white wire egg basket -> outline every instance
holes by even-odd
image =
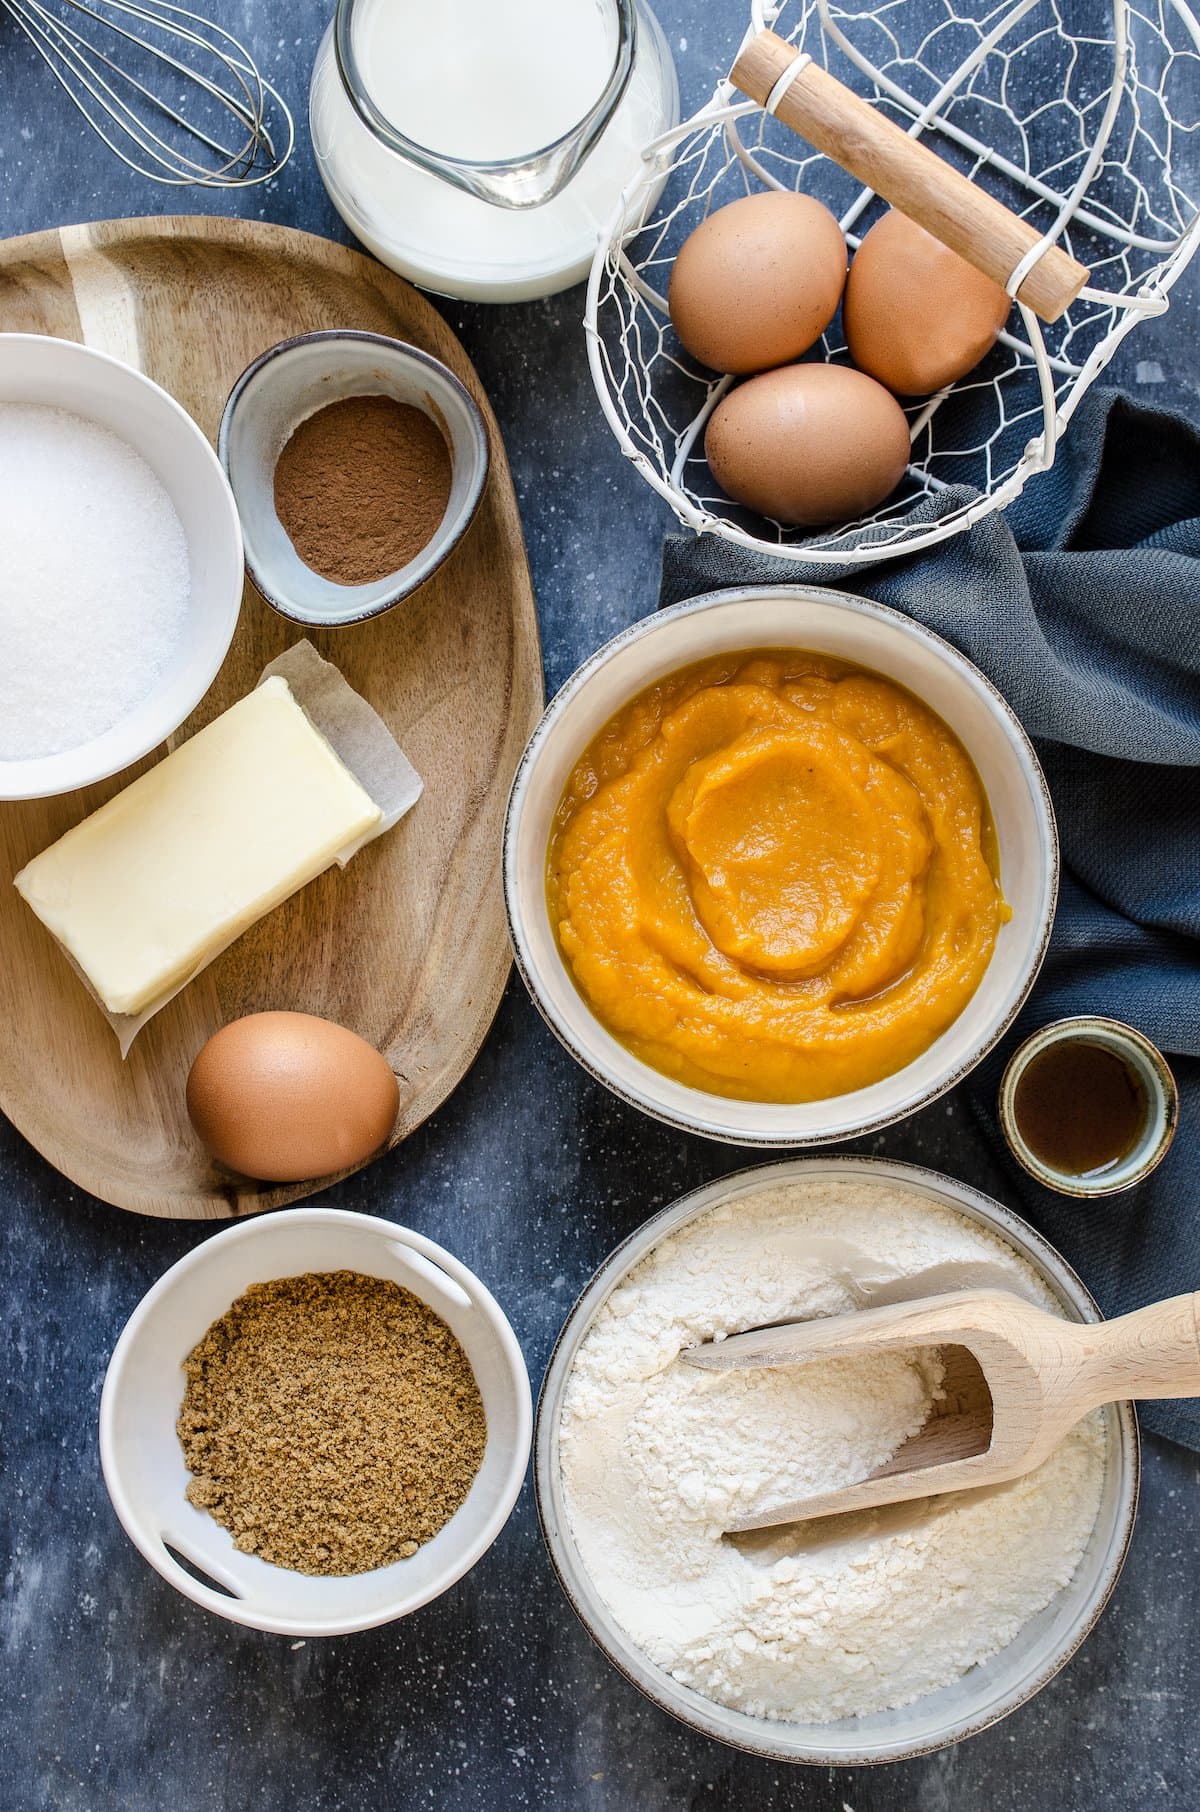
[[[872,192],[723,80],[704,109],[651,143],[601,238],[588,284],[585,321],[590,364],[600,402],[624,452],[685,525],[759,552],[831,565],[870,561],[930,547],[1012,502],[1032,475],[1047,468],[1082,397],[1140,318],[1165,311],[1169,292],[1200,243],[1200,26],[1184,0],[882,0],[794,0],[776,9],[754,1],[746,42],[769,26],[992,194],[1089,268],[1090,280],[1063,316],[1049,327],[1018,301],[994,350],[974,371],[938,395],[907,404],[912,457],[900,489],[870,516],[816,534],[765,520],[722,496],[703,457],[707,419],[735,380],[700,367],[684,350],[670,326],[665,296],[672,262],[684,239],[713,209],[757,189],[797,189],[821,199],[838,215],[852,249],[884,208]],[[846,360],[839,315],[811,356]],[[1029,270],[1025,259],[1008,286],[1013,293]]]

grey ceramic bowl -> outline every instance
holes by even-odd
[[[220,426],[217,448],[241,514],[247,574],[270,605],[290,620],[319,627],[353,624],[381,614],[412,594],[437,570],[469,527],[484,491],[489,465],[487,434],[480,411],[461,381],[443,363],[408,343],[363,331],[329,330],[288,339],[267,350],[240,375],[229,396]],[[420,409],[438,424],[449,446],[452,468],[451,490],[443,520],[431,540],[409,564],[369,584],[346,586],[324,579],[301,561],[274,508],[274,469],[280,453],[299,424],[322,407],[358,395],[383,395]]]
[[[690,1132],[743,1145],[795,1147],[860,1136],[912,1114],[961,1081],[1003,1035],[1031,989],[1049,941],[1058,883],[1057,835],[1048,790],[1032,746],[1011,708],[979,670],[931,630],[875,601],[817,587],[777,584],[711,592],[636,623],[595,652],[562,687],[534,732],[513,781],[504,839],[504,886],[515,959],[532,997],[554,1032],[584,1067],[626,1101]],[[979,987],[954,1022],[911,1063],[865,1087],[817,1101],[786,1103],[740,1100],[692,1088],[645,1064],[605,1028],[581,995],[558,945],[546,901],[546,853],[563,788],[578,757],[614,712],[645,687],[694,661],[735,650],[789,647],[814,650],[891,677],[929,705],[956,733],[974,762],[990,802],[999,845],[1002,882],[1011,910]]]
[[[906,1760],[978,1733],[1031,1699],[1067,1661],[1094,1627],[1117,1581],[1131,1540],[1140,1480],[1137,1420],[1128,1402],[1106,1407],[1107,1464],[1100,1509],[1090,1542],[1072,1580],[1004,1649],[951,1684],[903,1708],[822,1724],[769,1721],[719,1705],[674,1679],[631,1642],[597,1594],[574,1541],[561,1484],[559,1449],[562,1396],[575,1355],[607,1298],[662,1240],[713,1208],[789,1181],[856,1179],[865,1190],[881,1184],[913,1190],[953,1209],[1005,1241],[1028,1262],[1062,1306],[1065,1317],[1078,1323],[1101,1319],[1093,1299],[1067,1262],[1027,1223],[988,1197],[946,1176],[908,1164],[852,1157],[799,1159],[756,1167],[720,1179],[687,1195],[648,1221],[610,1255],[586,1287],[563,1328],[545,1376],[535,1423],[534,1480],[543,1533],[562,1587],[579,1617],[607,1658],[656,1704],[693,1728],[743,1750],[780,1760],[832,1767]]]

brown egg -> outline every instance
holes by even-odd
[[[669,308],[674,327],[689,353],[716,371],[743,374],[762,370],[797,359],[815,343],[836,313],[846,277],[846,245],[839,225],[827,208],[808,196],[771,190],[744,197],[715,211],[687,237],[675,260],[669,286]]]
[[[859,517],[881,503],[899,483],[910,455],[906,416],[891,394],[871,378],[845,366],[806,363],[766,372],[734,388],[717,407],[707,427],[705,450],[714,477],[730,497],[782,523],[815,527]]]
[[[272,1011],[245,1016],[218,1030],[201,1049],[192,1066],[186,1086],[187,1109],[194,1128],[215,1159],[232,1170],[269,1181],[298,1181],[331,1174],[362,1162],[385,1142],[395,1122],[399,1101],[398,1083],[387,1061],[358,1035],[328,1020],[296,1012]]]
[[[891,209],[868,231],[852,261],[843,304],[843,320],[850,352],[856,364],[900,396],[931,394],[969,372],[990,350],[1009,315],[1011,303],[1006,291],[900,212]]]

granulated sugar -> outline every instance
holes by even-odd
[[[1035,1473],[992,1491],[949,1495],[877,1513],[723,1539],[731,1518],[774,1503],[855,1482],[889,1457],[925,1420],[941,1386],[942,1363],[932,1352],[873,1354],[772,1371],[709,1373],[680,1362],[682,1348],[750,1326],[853,1310],[858,1305],[846,1276],[883,1281],[954,1261],[1002,1266],[1015,1290],[1051,1308],[1053,1300],[1024,1260],[964,1216],[904,1189],[832,1181],[777,1186],[708,1213],[659,1245],[611,1296],[579,1349],[565,1392],[561,1424],[562,1477],[572,1532],[582,1560],[615,1620],[652,1660],[706,1697],[760,1717],[820,1722],[904,1705],[952,1681],[1005,1646],[1069,1582],[1087,1545],[1098,1512],[1105,1462],[1104,1426],[1096,1414],[1078,1426]]]
[[[10,403],[0,408],[0,761],[33,758],[77,747],[112,727],[150,691],[165,669],[183,631],[190,584],[188,553],[182,525],[165,488],[138,453],[108,429],[59,408]]]

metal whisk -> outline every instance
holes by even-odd
[[[294,147],[294,125],[290,111],[277,90],[266,80],[241,42],[214,22],[164,0],[63,0],[57,13],[38,0],[0,0],[0,15],[7,13],[23,32],[84,119],[127,167],[150,180],[175,186],[237,187],[262,183],[280,171]]]

